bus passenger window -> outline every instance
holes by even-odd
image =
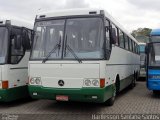
[[[132,40],[131,38],[130,41],[130,51],[133,51]]]
[[[128,50],[132,49],[130,47],[130,39],[131,38],[127,37],[128,41]]]
[[[125,48],[124,39],[124,35],[122,31],[120,29],[119,32],[119,37],[120,43],[120,47]]]
[[[12,56],[11,56],[11,63],[15,64],[14,63],[17,63],[17,61],[19,61],[19,56],[16,55],[23,54],[23,51],[20,50],[20,49],[18,49],[15,47],[16,46],[15,43],[17,43],[15,41],[17,38],[13,37],[13,39],[11,39],[11,54]],[[22,52],[22,53],[21,53]]]
[[[136,53],[136,43],[134,41],[134,53]]]
[[[125,47],[127,51],[129,49],[128,44],[128,36],[126,35],[124,35],[125,41]]]
[[[133,48],[133,52],[135,52],[135,42],[134,41],[132,42]]]
[[[16,31],[12,31],[15,32],[13,35],[11,35],[10,39],[11,37],[11,64],[17,64],[23,56],[24,54],[24,49],[22,43],[21,33],[19,29],[14,30]]]

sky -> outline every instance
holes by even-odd
[[[160,0],[0,0],[0,19],[3,18],[7,18],[20,19],[29,23],[33,24],[36,14],[46,11],[51,11],[64,9],[81,8],[102,8],[104,9],[114,17],[124,28],[130,32],[138,28],[144,28],[142,27],[152,28],[156,28],[160,27],[160,14],[159,16],[160,10]]]

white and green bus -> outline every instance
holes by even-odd
[[[103,10],[91,9],[75,9],[71,10],[57,11],[46,13],[38,14],[35,20],[34,32],[35,32],[31,54],[29,62],[29,92],[32,98],[39,99],[48,99],[60,101],[76,101],[91,102],[104,103],[108,105],[113,105],[115,98],[116,94],[128,86],[133,87],[135,86],[135,82],[138,77],[140,69],[140,58],[139,51],[138,42],[111,17],[108,13]]]
[[[31,44],[31,38],[33,31],[34,30],[31,30],[32,25],[29,24],[22,21],[16,20],[0,20],[0,102],[8,102],[22,98],[29,97],[27,85],[28,83],[28,64],[30,52]]]

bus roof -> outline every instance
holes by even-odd
[[[0,19],[0,25],[4,25],[9,24],[15,26],[21,27],[25,27],[29,29],[33,29],[33,24],[30,22],[21,20],[11,19]]]
[[[94,15],[98,14],[96,15],[100,14],[104,14],[108,19],[112,21],[112,23],[113,23],[125,33],[133,40],[134,40],[137,44],[138,42],[131,34],[126,31],[128,30],[126,30],[112,17],[109,13],[102,9],[98,9],[88,8],[86,9],[70,9],[64,10],[52,11],[41,13],[36,16],[36,19],[41,19],[55,17],[71,16],[84,15],[92,15],[96,14]]]
[[[152,36],[160,35],[160,29],[152,29],[151,33],[149,34]]]

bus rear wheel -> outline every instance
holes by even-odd
[[[130,85],[130,88],[133,89],[136,85],[136,75],[134,74],[132,81]]]

